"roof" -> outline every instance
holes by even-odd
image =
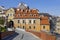
[[[37,10],[33,10],[27,9],[26,10],[16,9],[14,17],[14,18],[18,19],[16,18],[39,18],[39,15]]]
[[[50,25],[49,20],[41,20],[40,24],[41,22],[41,25],[49,25],[49,23]]]
[[[15,14],[14,17],[14,18],[18,19],[19,18],[25,18],[23,19],[28,18],[28,19],[31,18],[39,18],[39,15],[37,13],[36,15],[32,14],[32,15],[28,13],[26,14],[21,13],[19,16],[19,14]]]
[[[48,13],[39,13],[39,15],[43,15],[46,16],[51,17],[53,16]]]
[[[42,21],[43,18],[43,20],[47,19],[48,21],[49,17],[45,16],[41,17],[40,17]]]

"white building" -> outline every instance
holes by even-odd
[[[60,17],[57,17],[56,24],[56,30],[55,28],[56,32],[56,33],[60,34]]]
[[[5,15],[5,11],[6,11],[4,7],[2,6],[0,6],[0,17],[7,17]]]

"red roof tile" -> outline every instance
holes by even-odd
[[[41,25],[49,25],[50,24],[48,20],[41,20],[40,24],[41,22]]]

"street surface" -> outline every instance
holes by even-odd
[[[36,36],[30,33],[23,30],[22,31],[18,29],[15,29],[16,32],[20,34],[13,39],[11,40],[39,40],[41,39]]]

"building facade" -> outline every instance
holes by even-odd
[[[60,17],[57,17],[56,24],[56,28],[55,29],[56,33],[60,34]]]
[[[0,6],[0,17],[6,17],[5,14],[6,11],[4,7],[2,6]]]
[[[13,21],[14,25],[14,28],[21,28],[26,30],[37,31],[39,32],[43,30],[50,31],[50,26],[48,17],[44,16],[45,17],[40,17],[38,9],[30,9],[28,5],[27,7],[27,5],[23,3],[19,3],[18,7],[16,9],[12,8],[8,9],[6,13],[6,17],[8,18],[8,22],[11,21]]]
[[[14,20],[14,27],[18,28],[22,28],[22,29],[35,31],[40,31],[40,20],[38,12],[38,10],[34,9],[22,9],[24,10],[20,9],[16,9]]]
[[[14,16],[15,12],[14,8],[11,8],[7,10],[5,16],[6,14],[6,18],[8,19],[8,23],[11,19],[13,21]]]
[[[41,16],[40,20],[41,18],[40,22],[41,21],[40,23],[41,27],[41,31],[51,32],[50,31],[50,27],[49,18],[46,16]]]

